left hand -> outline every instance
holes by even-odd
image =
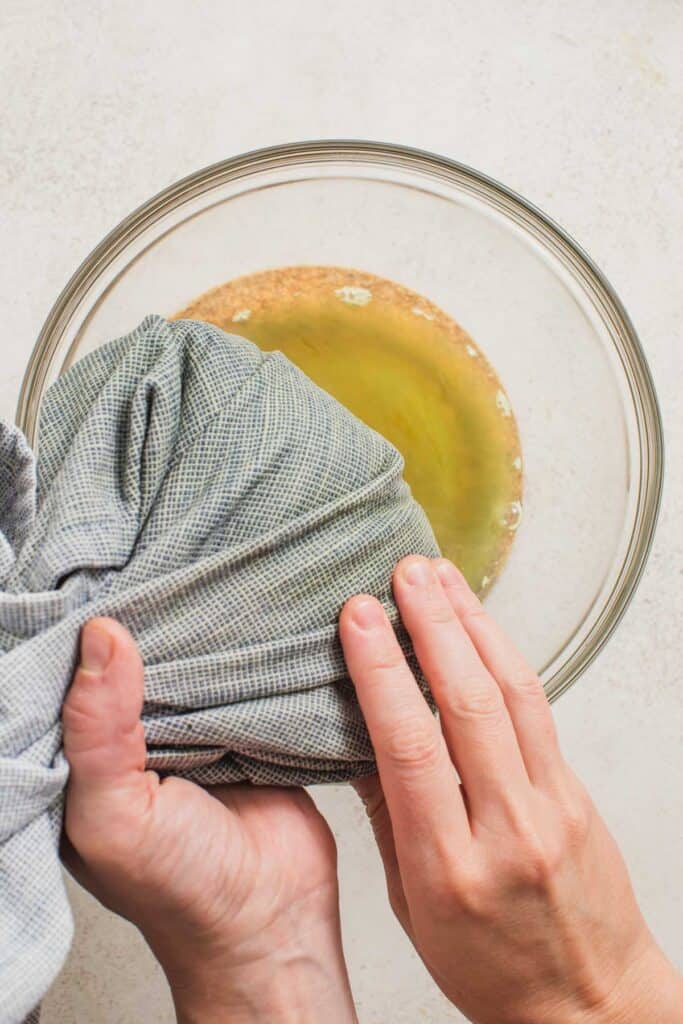
[[[65,859],[71,871],[100,901],[138,926],[166,972],[181,1022],[290,1021],[335,1024],[356,1020],[341,947],[335,845],[329,828],[304,790],[232,785],[204,789],[188,781],[145,770],[146,747],[140,718],[143,696],[143,665],[131,635],[119,624],[109,619],[95,619],[83,627],[80,662],[63,709],[64,749],[71,768],[65,811]]]

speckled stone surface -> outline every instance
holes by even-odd
[[[254,147],[310,137],[364,137],[410,144],[452,156],[500,179],[545,209],[579,240],[615,284],[640,333],[658,386],[667,434],[667,475],[661,523],[645,579],[615,638],[580,683],[555,706],[565,752],[593,794],[627,857],[635,887],[651,927],[671,957],[683,968],[683,894],[679,881],[683,852],[683,529],[683,447],[681,305],[683,206],[680,195],[682,78],[679,56],[683,8],[671,0],[586,2],[428,0],[420,5],[384,0],[333,5],[307,0],[281,6],[265,0],[244,4],[124,1],[105,8],[78,0],[61,6],[39,0],[8,0],[3,7],[3,60],[0,65],[4,128],[0,162],[4,256],[0,268],[5,328],[1,340],[0,413],[11,418],[31,347],[53,299],[83,257],[117,221],[150,195],[195,168]],[[440,998],[386,909],[380,869],[361,810],[351,793],[335,788],[319,795],[339,839],[346,946],[362,1024],[416,1024],[463,1019]],[[78,936],[68,966],[45,1002],[44,1024],[168,1024],[174,1017],[161,973],[133,929],[72,888]]]

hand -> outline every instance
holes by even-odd
[[[140,717],[143,695],[143,665],[129,632],[112,620],[97,618],[84,627],[81,639],[81,660],[63,709],[64,747],[71,769],[65,809],[66,860],[75,877],[108,907],[137,924],[164,968],[173,992],[179,1020],[186,1022],[288,1021],[337,1024],[356,1020],[341,947],[335,843],[327,826],[304,790],[221,785],[208,791],[186,780],[145,771],[145,743]]]
[[[540,682],[473,595],[459,572],[448,561],[410,558],[400,564],[394,576],[394,593],[405,625],[440,712],[440,727],[419,691],[380,604],[369,596],[354,597],[344,608],[339,626],[346,659],[374,744],[381,786],[376,777],[358,787],[366,800],[385,867],[391,903],[401,923],[442,991],[476,1024],[623,1024],[647,1021],[669,1024],[683,1023],[682,981],[657,947],[637,907],[621,855],[585,791],[561,756],[550,710]]]

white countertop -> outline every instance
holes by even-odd
[[[496,177],[547,211],[586,248],[614,284],[638,329],[660,393],[667,441],[667,470],[662,517],[645,577],[614,639],[582,680],[554,706],[565,753],[592,793],[626,856],[640,903],[654,932],[670,956],[683,968],[683,668],[683,430],[681,141],[683,7],[674,0],[574,0],[482,0],[474,5],[458,0],[353,0],[333,5],[322,0],[252,0],[248,3],[124,0],[108,6],[77,0],[59,6],[46,0],[6,0],[3,15],[3,139],[0,159],[4,256],[0,263],[5,329],[1,342],[0,414],[12,418],[24,369],[44,316],[70,274],[106,231],[151,194],[203,165],[259,146],[307,138],[352,137],[403,143],[443,153]],[[346,944],[362,1024],[461,1021],[439,996],[384,906],[383,881],[362,812],[349,792],[334,789],[320,797],[339,838]],[[46,1002],[44,1024],[170,1022],[173,1017],[163,979],[133,929],[75,892],[77,940],[68,965]]]

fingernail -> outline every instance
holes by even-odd
[[[433,579],[431,564],[425,559],[420,558],[409,561],[402,566],[402,574],[404,579],[411,585],[422,586],[428,585]]]
[[[372,629],[385,624],[385,614],[380,603],[371,597],[358,600],[353,604],[351,616],[355,625],[362,629]]]
[[[102,672],[107,666],[111,657],[112,645],[111,637],[106,631],[95,626],[85,626],[81,633],[80,656],[80,667],[86,671],[94,673]]]
[[[435,570],[440,581],[445,585],[457,585],[462,578],[457,568],[447,560],[443,559],[435,562]]]

